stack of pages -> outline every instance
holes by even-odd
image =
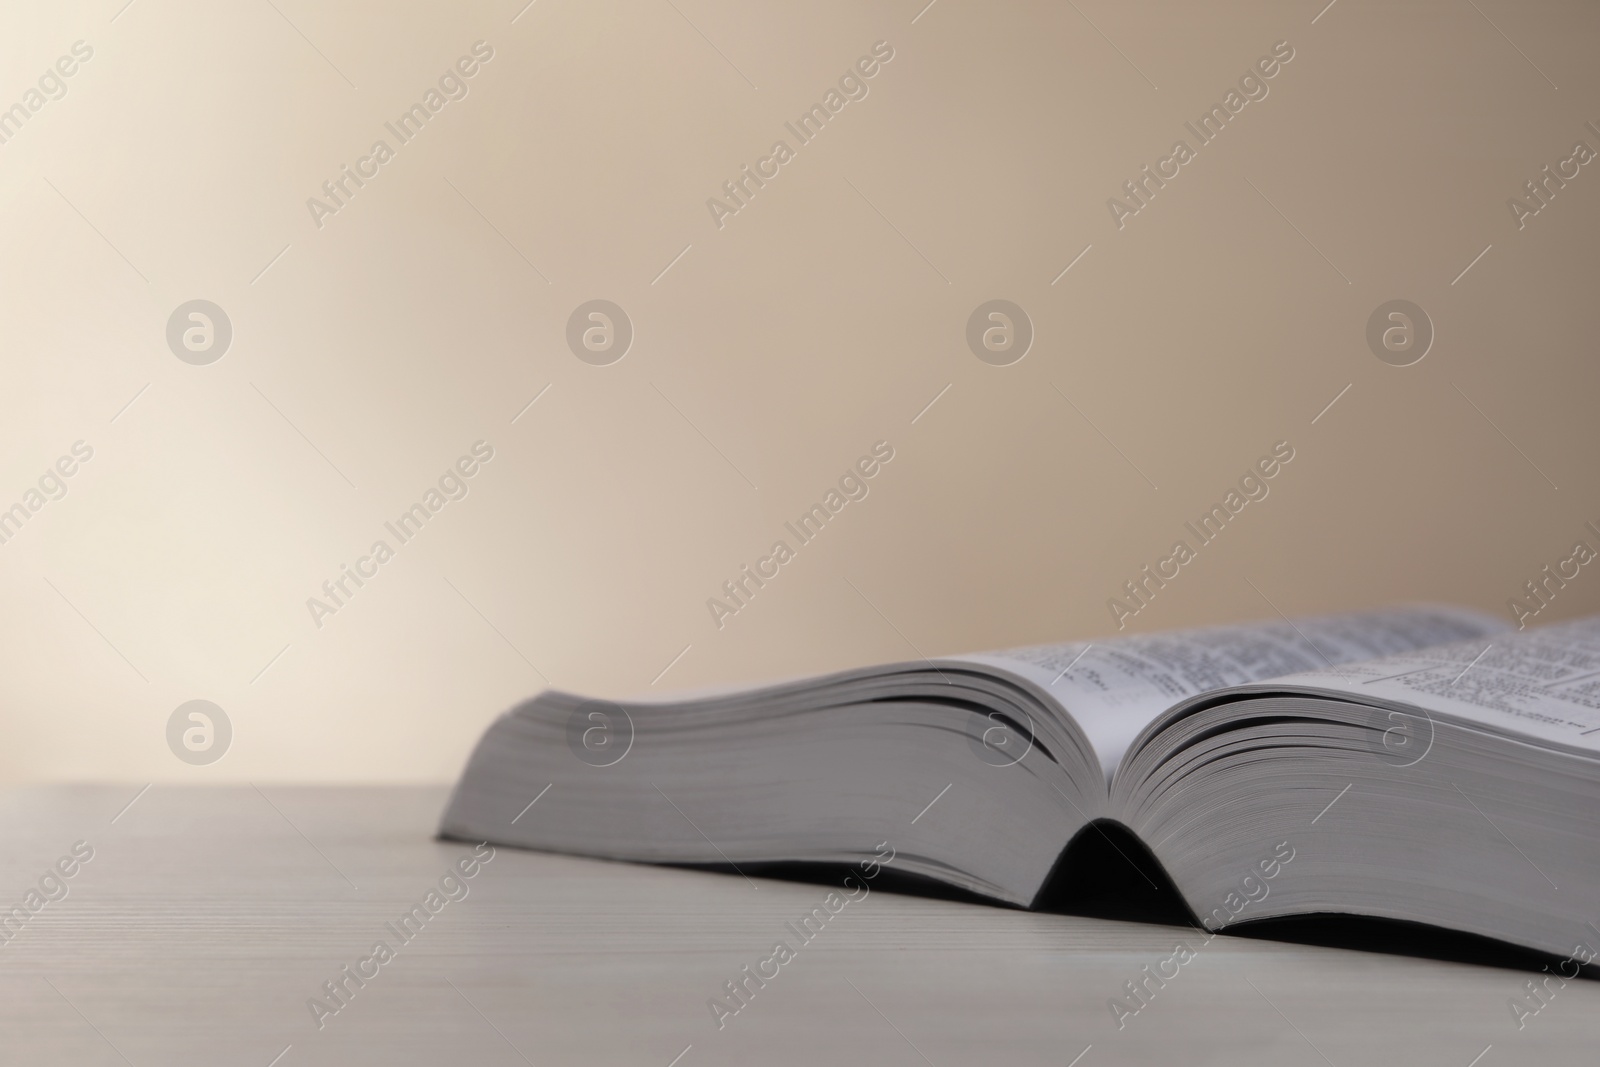
[[[1033,903],[1072,839],[1101,820],[1120,823],[1147,844],[1206,927],[1295,914],[1344,913],[1422,922],[1565,955],[1598,939],[1589,922],[1600,920],[1600,618],[1512,633],[1503,622],[1459,608],[1420,607],[1027,648],[857,669],[785,684],[667,700],[615,703],[548,691],[500,716],[478,744],[442,818],[443,836],[601,857],[674,864],[871,863],[891,854],[894,868],[1022,907]]]

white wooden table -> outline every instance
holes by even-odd
[[[443,788],[187,788],[130,786],[24,788],[0,793],[0,910],[17,906],[78,840],[93,848],[93,859],[44,887],[60,898],[13,922],[0,949],[0,1064],[184,1065],[611,1064],[693,1067],[709,1064],[1272,1064],[1398,1064],[1449,1067],[1594,1063],[1600,1044],[1600,983],[1571,981],[1519,1030],[1507,1003],[1531,975],[1515,970],[1222,936],[1206,944],[1190,929],[1035,913],[878,892],[843,908],[719,1029],[707,1002],[783,941],[799,942],[785,925],[823,904],[828,886],[626,865],[502,849],[460,886],[405,944],[390,928],[471,846],[432,839]],[[1180,938],[1199,953],[1119,1030],[1107,1002],[1145,967],[1169,956]],[[320,1025],[308,1002],[348,965],[373,975]],[[380,938],[400,948],[387,963],[363,962]]]

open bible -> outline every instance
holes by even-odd
[[[1340,912],[1422,922],[1561,954],[1599,943],[1600,837],[1600,618],[1514,633],[1501,621],[1459,608],[1418,606],[1363,613],[1051,645],[866,668],[758,688],[618,704],[550,690],[504,713],[481,738],[447,806],[440,832],[448,837],[634,861],[743,867],[767,863],[881,863],[1020,907],[1032,904],[1073,837],[1103,820],[1122,824],[1146,844],[1207,928],[1271,917]]]

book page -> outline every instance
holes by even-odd
[[[1423,651],[1329,669],[1316,670],[1277,680],[1284,684],[1332,689],[1365,699],[1382,698],[1454,715],[1504,732],[1600,752],[1600,615],[1571,622],[1465,641]]]
[[[1109,638],[1100,641],[1036,646],[962,657],[1023,675],[1058,700],[1084,730],[1109,781],[1130,743],[1146,725],[1178,702],[1201,693],[1457,641],[1485,638],[1509,629],[1509,623],[1478,612],[1447,606],[1410,606],[1372,612]]]

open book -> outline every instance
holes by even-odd
[[[859,669],[768,687],[620,704],[549,691],[501,715],[478,744],[442,818],[442,835],[608,858],[680,864],[743,865],[793,861],[892,866],[1014,905],[1031,905],[1074,836],[1101,819],[1122,823],[1148,846],[1206,927],[1294,914],[1345,913],[1418,921],[1562,954],[1599,942],[1600,846],[1600,618],[1514,633],[1501,621],[1459,608],[1421,607],[1036,647]]]

